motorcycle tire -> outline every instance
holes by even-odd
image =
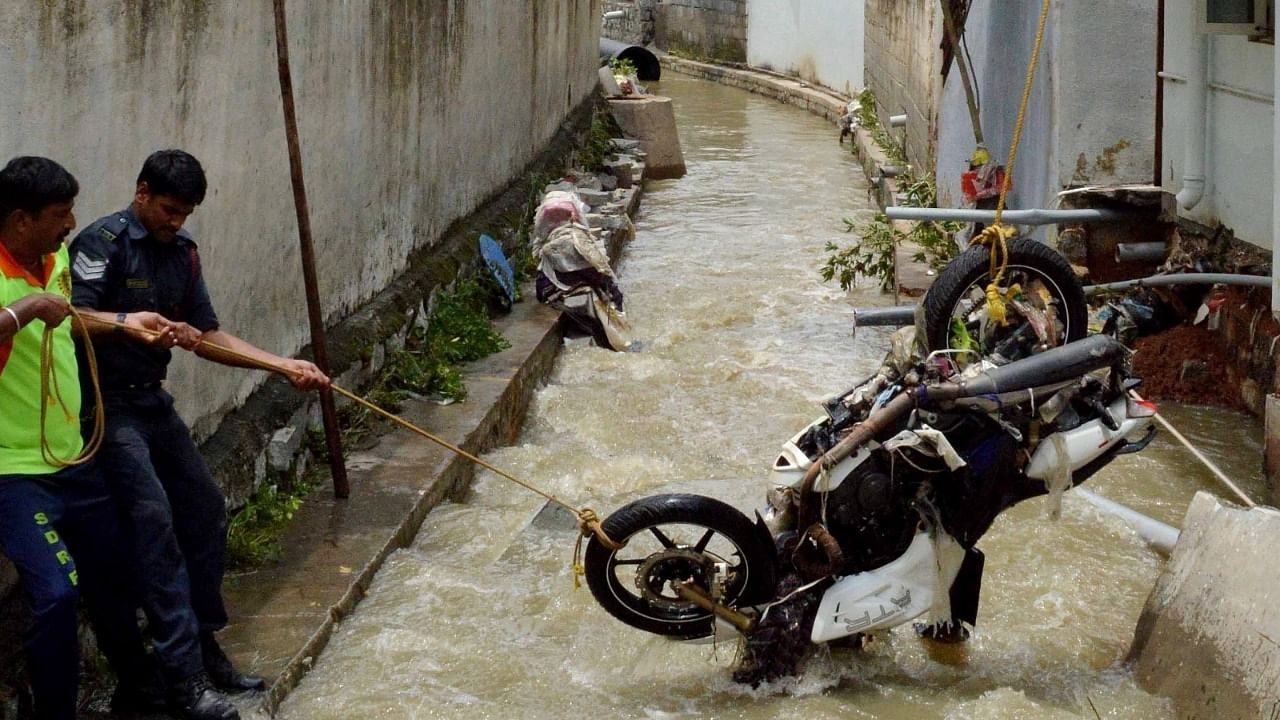
[[[685,639],[705,637],[714,633],[714,615],[677,595],[672,583],[691,578],[707,591],[717,567],[727,568],[724,579],[715,581],[723,589],[719,600],[730,608],[764,601],[772,597],[776,574],[776,553],[769,535],[736,509],[720,501],[692,494],[668,494],[643,498],[618,509],[601,524],[610,539],[625,545],[612,551],[593,537],[588,543],[584,560],[585,578],[594,597],[607,612],[631,627],[664,636]]]
[[[1031,238],[1016,238],[1008,242],[1008,264],[1003,284],[1007,287],[1016,282],[1041,281],[1058,309],[1059,319],[1063,326],[1061,345],[1084,337],[1087,332],[1087,304],[1082,286],[1067,260],[1052,248]],[[970,247],[954,259],[941,271],[926,295],[923,304],[927,351],[953,348],[953,321],[965,301],[982,291],[989,281],[991,251],[987,246]],[[982,348],[983,353],[989,352],[991,348]]]
[[[795,593],[804,581],[796,574],[787,574],[778,586],[777,595],[779,601],[771,606],[748,637],[738,665],[732,674],[735,682],[753,687],[787,677],[799,675],[814,648],[811,641],[812,629],[820,602],[822,590],[812,588]]]

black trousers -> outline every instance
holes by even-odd
[[[225,499],[195,445],[186,426],[174,409],[172,396],[162,390],[141,390],[108,395],[104,400],[107,432],[100,454],[103,470],[122,516],[135,567],[139,568],[139,591],[152,633],[153,646],[167,678],[180,681],[203,668],[198,633],[215,631],[227,625],[227,615],[220,590],[225,567],[227,522]]]
[[[146,660],[136,618],[125,545],[115,507],[97,467],[92,463],[46,475],[0,475],[0,549],[16,566],[34,621],[24,640],[37,719],[75,720],[79,675],[78,598],[82,589],[99,644],[123,683],[136,682],[145,672]]]

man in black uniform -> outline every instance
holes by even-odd
[[[228,622],[221,591],[226,549],[227,516],[223,496],[162,385],[174,345],[193,351],[201,357],[232,366],[253,366],[201,343],[207,341],[283,369],[295,386],[306,391],[325,386],[329,379],[310,362],[278,357],[222,330],[209,298],[196,245],[181,226],[205,196],[206,178],[197,159],[180,150],[163,150],[148,156],[138,177],[133,203],[126,210],[101,218],[81,232],[71,244],[73,304],[85,314],[133,326],[156,319],[173,334],[161,345],[130,340],[133,331],[100,326],[95,336],[107,429],[100,457],[131,536],[135,566],[140,570],[144,610],[148,613],[158,654],[172,677],[177,676],[181,658],[199,657],[214,685],[225,692],[264,689],[264,679],[236,672],[213,636]],[[171,602],[184,589],[189,602]]]

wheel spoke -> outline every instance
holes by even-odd
[[[633,559],[629,559],[623,560],[615,559],[612,564],[616,566],[623,565],[638,565],[642,564],[645,560],[645,558],[637,558]]]
[[[654,535],[664,548],[671,548],[675,547],[675,543],[671,540],[656,526],[649,527],[650,532]]]
[[[694,550],[700,553],[704,552],[711,540],[715,536],[715,531],[712,529],[708,529],[699,540],[694,547]]]

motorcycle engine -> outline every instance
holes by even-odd
[[[920,517],[913,506],[915,484],[892,476],[885,451],[877,450],[837,487],[826,495],[825,516],[827,528],[842,550],[845,563],[839,573],[849,574],[877,567],[900,556],[909,545],[919,525]]]

